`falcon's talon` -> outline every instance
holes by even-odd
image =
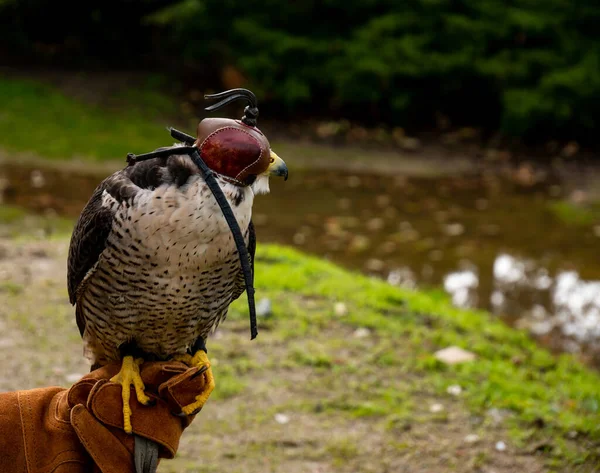
[[[191,381],[207,371],[211,367],[204,365],[206,366],[202,366],[197,372],[190,376]]]
[[[131,356],[125,356],[122,361],[122,367],[118,374],[110,379],[111,382],[121,384],[122,388],[124,431],[127,433],[132,433],[131,416],[131,409],[129,404],[131,393],[130,389],[133,384],[136,394],[137,400],[142,404],[148,406],[155,401],[148,397],[144,392],[145,387],[140,375],[139,366],[143,363],[143,359],[135,359]]]
[[[196,366],[200,368],[199,372],[195,374],[195,376],[204,373],[206,377],[206,382],[204,391],[195,398],[195,402],[185,406],[182,409],[182,413],[188,416],[197,414],[202,408],[208,399],[215,386],[214,376],[213,375],[211,366],[205,351],[200,350],[192,357],[191,362],[192,366]]]
[[[193,416],[197,414],[201,411],[201,408],[199,408],[189,414],[187,414],[184,412],[183,411],[179,413],[174,413],[172,414],[178,417],[186,417]]]
[[[157,404],[157,400],[152,398],[150,398],[148,402],[145,404],[144,405],[148,407],[152,407],[156,405]]]

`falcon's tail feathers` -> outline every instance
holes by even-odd
[[[143,437],[134,434],[135,443],[134,448],[134,460],[136,473],[156,473],[158,462],[158,452],[159,448],[157,444]]]

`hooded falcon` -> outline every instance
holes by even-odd
[[[245,286],[238,251],[229,225],[201,170],[181,145],[160,149],[156,157],[136,162],[106,178],[96,189],[82,212],[73,232],[68,256],[68,288],[71,303],[76,306],[76,321],[84,342],[84,352],[94,367],[122,360],[122,369],[111,381],[123,384],[124,427],[127,432],[132,432],[129,404],[130,387],[134,386],[138,400],[146,405],[149,401],[139,374],[139,364],[145,359],[165,360],[178,359],[206,370],[206,390],[182,411],[191,415],[203,406],[215,385],[205,347],[207,337],[226,317],[229,305],[244,292]],[[251,218],[254,196],[269,192],[269,175],[288,177],[286,163],[271,151],[269,141],[256,126],[257,111],[254,95],[244,89],[237,89],[234,98],[246,98],[250,103],[242,119],[206,118],[199,123],[194,149],[211,170],[234,215],[253,263],[256,240]]]

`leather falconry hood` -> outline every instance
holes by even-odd
[[[257,100],[254,94],[246,89],[238,88],[211,95],[204,96],[208,99],[223,99],[204,110],[211,111],[219,109],[233,101],[243,99],[249,103],[245,108],[243,117],[239,120],[224,118],[205,118],[199,124],[197,130],[197,138],[194,144],[199,150],[201,157],[211,170],[229,179],[233,183],[240,186],[252,185],[257,175],[265,172],[269,166],[271,159],[270,143],[263,133],[255,126],[258,115]]]

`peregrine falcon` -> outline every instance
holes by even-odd
[[[210,333],[225,319],[230,304],[243,293],[245,286],[238,253],[230,228],[200,169],[189,155],[181,153],[181,145],[160,149],[157,157],[135,163],[109,176],[96,189],[82,212],[73,232],[68,256],[68,288],[71,303],[76,306],[76,321],[84,342],[84,352],[94,367],[122,359],[122,370],[111,380],[123,384],[124,428],[131,433],[129,402],[130,386],[134,386],[138,400],[145,404],[149,401],[139,374],[141,359],[179,359],[206,369],[207,389],[183,410],[185,414],[192,414],[202,407],[214,387],[214,380],[206,354],[205,342]],[[253,263],[256,240],[251,218],[254,195],[269,193],[269,175],[288,177],[286,163],[271,151],[269,141],[256,126],[257,108],[249,106],[243,119],[206,118],[200,122],[194,147],[211,170],[239,225]]]

